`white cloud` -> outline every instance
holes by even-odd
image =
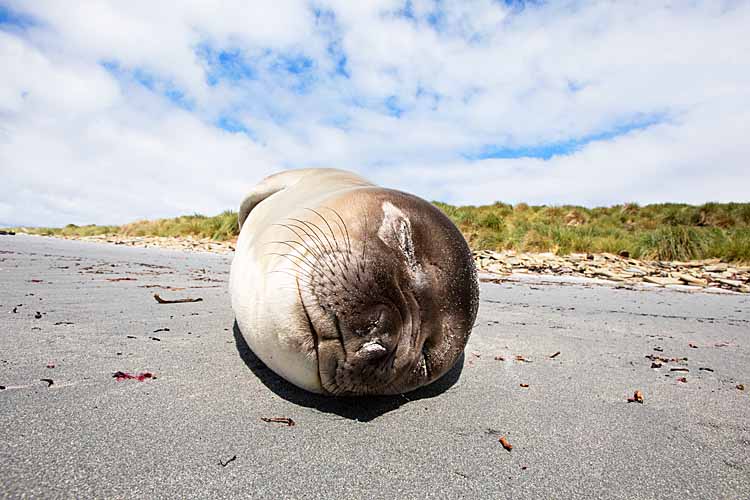
[[[246,187],[282,167],[332,166],[357,170],[372,179],[431,199],[474,204],[495,202],[607,204],[629,201],[747,201],[750,112],[750,1],[637,2],[575,1],[534,4],[523,9],[488,0],[469,2],[317,0],[313,3],[290,1],[222,3],[220,8],[203,3],[103,2],[92,3],[11,2],[11,10],[33,17],[34,24],[23,28],[0,20],[0,58],[5,72],[0,82],[0,173],[4,181],[0,224],[122,223],[141,217],[170,216],[188,212],[214,213],[237,205]],[[202,48],[217,56],[230,50],[246,75],[211,75],[221,64],[207,61]],[[474,158],[489,147],[517,157],[520,150],[566,152],[550,158]],[[248,133],[231,133],[216,126],[222,116],[247,129]],[[168,89],[182,95],[181,100],[164,95]]]

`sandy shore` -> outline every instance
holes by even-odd
[[[560,256],[550,253],[519,253],[511,251],[499,252],[484,250],[473,252],[478,270],[495,275],[499,278],[522,274],[566,277],[591,278],[626,286],[637,284],[660,287],[671,287],[689,291],[727,291],[741,293],[750,293],[750,267],[725,263],[717,259],[684,262],[670,261],[646,261],[634,259],[626,255],[576,253],[564,256]],[[224,254],[234,253],[236,241],[217,241],[206,238],[180,237],[130,237],[115,235],[80,237],[63,237],[66,239],[145,248],[155,248]]]
[[[750,398],[750,296],[739,294],[680,293],[672,289],[594,285],[592,279],[551,283],[558,277],[533,275],[482,283],[479,314],[464,358],[446,378],[423,390],[391,398],[333,399],[306,393],[280,379],[253,355],[235,331],[227,286],[231,256],[18,236],[0,239],[0,387],[0,497],[89,498],[511,498],[692,499],[750,497]],[[162,304],[153,299],[155,291],[166,299],[201,298],[199,302]],[[117,372],[154,375],[141,381],[113,377]],[[261,420],[276,417],[294,419],[294,427]],[[641,390],[643,403],[627,401]],[[498,440],[502,437],[514,447],[508,452]]]

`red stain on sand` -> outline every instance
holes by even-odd
[[[150,372],[144,372],[134,375],[126,372],[118,371],[113,374],[113,378],[115,378],[119,383],[119,381],[131,379],[140,381],[141,383],[147,379],[153,379],[157,378]]]

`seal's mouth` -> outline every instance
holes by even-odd
[[[317,357],[318,377],[322,391],[335,395],[397,394],[413,386],[411,373],[421,361],[422,338],[419,334],[419,321],[421,313],[410,286],[404,286],[405,275],[389,261],[375,261],[363,251],[362,255],[344,251],[339,252],[320,243],[317,247],[310,243],[310,254],[299,258],[301,262],[309,267],[297,267],[296,278],[297,290],[307,324],[310,340],[307,344]]]

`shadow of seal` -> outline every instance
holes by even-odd
[[[463,353],[449,371],[435,382],[405,394],[376,396],[346,397],[338,398],[306,391],[292,384],[268,368],[253,352],[247,344],[235,320],[233,327],[235,346],[241,359],[264,386],[283,399],[297,405],[318,410],[323,413],[333,414],[347,419],[362,422],[369,422],[385,414],[414,402],[433,398],[447,391],[457,384],[463,372],[465,357]]]

